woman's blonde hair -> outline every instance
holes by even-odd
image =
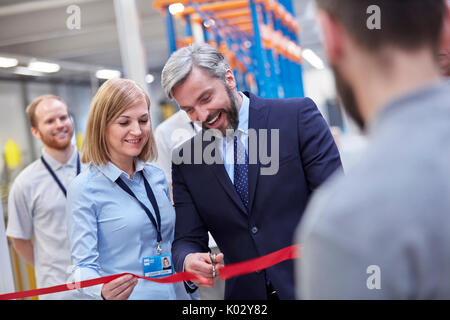
[[[85,163],[91,163],[95,165],[106,165],[111,158],[107,146],[105,134],[107,126],[116,119],[131,106],[140,100],[144,99],[150,110],[150,99],[142,87],[132,80],[119,78],[115,78],[107,81],[100,87],[92,101],[89,113],[88,118],[84,141],[81,150],[82,154],[81,161]],[[157,156],[157,151],[151,123],[150,114],[149,115],[150,132],[149,138],[138,157],[142,161],[153,161]]]

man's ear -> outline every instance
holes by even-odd
[[[225,74],[225,82],[227,86],[230,90],[234,90],[236,87],[236,83],[233,71],[230,69],[228,69]]]
[[[442,32],[440,46],[440,51],[449,52],[450,52],[450,1],[445,1],[446,5],[445,4],[444,14],[444,18]]]
[[[340,59],[342,55],[343,49],[342,45],[343,45],[342,39],[343,37],[342,31],[343,31],[342,25],[334,18],[326,12],[322,10],[318,10],[317,18],[322,30],[323,39],[324,45],[324,49],[329,63],[332,65]]]
[[[35,138],[40,140],[41,139],[40,135],[39,130],[36,129],[38,128],[32,127],[31,128],[31,132],[32,134]]]

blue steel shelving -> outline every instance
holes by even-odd
[[[297,35],[300,27],[296,21],[292,0],[224,0],[220,1],[200,0],[156,0],[152,3],[165,17],[170,54],[178,48],[197,41],[210,43],[219,49],[224,55],[234,71],[239,90],[249,90],[263,97],[275,98],[288,97],[304,97],[302,76],[301,49]],[[170,14],[169,7],[175,4],[183,9],[174,14]],[[184,27],[179,29],[183,30],[183,34],[176,34],[176,23],[182,23]],[[194,27],[202,32],[194,33]]]

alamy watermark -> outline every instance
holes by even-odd
[[[369,265],[366,270],[366,273],[371,275],[367,278],[366,283],[366,285],[369,290],[377,289],[381,289],[381,270],[379,266],[377,265]]]
[[[366,19],[366,25],[369,30],[372,30],[377,29],[377,30],[381,29],[381,10],[379,6],[377,5],[371,5],[367,7],[366,13],[371,15]]]
[[[229,148],[234,148],[233,141],[225,144],[225,151],[223,143],[217,143],[223,139],[232,139],[234,135],[234,130],[227,128],[225,136],[218,129],[206,129],[201,134],[203,139],[194,139],[193,143],[185,143],[173,155],[172,162],[177,165],[182,164],[224,164],[223,158],[227,164],[234,164],[233,152],[227,152]],[[247,156],[249,165],[256,164],[260,164],[260,175],[274,175],[278,173],[279,167],[279,139],[280,141],[279,129],[255,129],[249,128],[247,133],[248,135],[248,151]],[[189,139],[189,133],[183,129],[175,129],[170,136],[173,142]],[[235,164],[244,164],[242,161]]]
[[[81,10],[79,6],[74,4],[70,5],[66,8],[66,13],[70,15],[68,17],[66,20],[66,25],[69,30],[80,30],[81,28]]]

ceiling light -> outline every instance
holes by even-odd
[[[99,79],[107,79],[118,78],[121,76],[121,72],[117,70],[107,69],[101,69],[96,72],[96,77]]]
[[[170,5],[169,6],[168,8],[171,15],[175,15],[184,11],[184,5],[181,3],[174,3]]]
[[[145,78],[145,81],[150,84],[154,81],[154,76],[151,74],[147,74]]]
[[[321,58],[314,53],[315,52],[310,49],[304,49],[302,52],[302,57],[315,68],[321,70],[325,68],[324,64]]]
[[[13,58],[0,57],[0,67],[3,68],[8,68],[13,67],[18,65],[18,60]]]
[[[26,67],[19,66],[15,68],[14,73],[19,75],[34,76],[43,76],[43,73],[31,70]]]
[[[30,62],[28,66],[28,69],[32,71],[48,73],[52,73],[57,72],[60,70],[60,66],[58,64],[45,62],[35,60]]]

